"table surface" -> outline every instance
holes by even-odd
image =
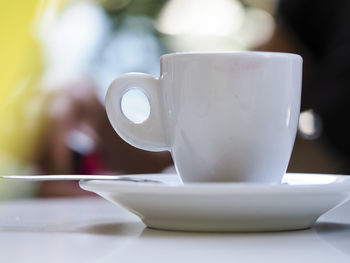
[[[178,262],[294,262],[338,262],[350,263],[350,202],[329,212],[320,218],[312,229],[297,231],[266,233],[196,233],[153,230],[145,227],[138,218],[129,212],[100,198],[91,198],[41,199],[32,199],[4,202],[0,202],[0,262],[100,262]]]

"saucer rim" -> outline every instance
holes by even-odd
[[[350,176],[346,175],[309,173],[285,173],[288,174],[302,176],[330,176],[335,177],[335,181],[333,182],[322,184],[297,184],[293,185],[285,184],[263,183],[240,183],[235,182],[223,183],[218,182],[210,183],[206,182],[181,184],[180,182],[175,184],[161,184],[149,182],[129,182],[115,181],[93,180],[80,180],[79,185],[82,189],[98,193],[127,193],[158,194],[171,194],[208,195],[212,194],[219,195],[240,195],[244,194],[248,195],[257,194],[265,195],[296,194],[326,194],[340,192],[350,192]],[[130,174],[126,176],[130,177],[135,176],[140,177],[145,176],[149,177],[154,176],[168,176],[175,177],[177,174],[157,174]]]

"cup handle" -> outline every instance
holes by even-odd
[[[114,80],[108,89],[105,102],[108,117],[113,127],[120,137],[130,144],[138,148],[151,151],[160,151],[169,150],[169,146],[164,126],[163,111],[160,99],[161,92],[159,82],[159,80],[149,75],[141,73],[127,73]],[[143,92],[146,96],[150,105],[150,113],[148,117],[144,122],[137,124],[128,119],[122,112],[121,103],[124,94],[132,89],[137,89]]]

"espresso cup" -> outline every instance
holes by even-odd
[[[117,78],[110,86],[106,98],[106,109],[110,122],[120,137],[130,144],[138,148],[151,151],[170,151],[177,171],[184,182],[256,182],[279,183],[287,168],[295,140],[300,109],[302,70],[302,59],[299,55],[284,53],[256,52],[209,52],[205,53],[178,53],[163,55],[160,60],[161,68],[159,79],[140,73],[128,73]],[[126,117],[121,106],[123,96],[133,88],[143,92],[149,101],[150,111],[148,118],[140,123],[133,122]]]

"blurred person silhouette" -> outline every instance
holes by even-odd
[[[341,173],[350,174],[350,127],[347,122],[350,109],[350,2],[346,0],[322,1],[311,0],[307,1],[299,0],[281,0],[278,5],[277,16],[277,25],[274,36],[268,43],[258,49],[270,51],[292,52],[303,55],[304,61],[303,86],[302,99],[302,111],[299,126],[300,135],[296,142],[289,169],[290,171],[305,172]],[[307,131],[303,133],[303,125],[307,125],[312,127],[306,127]],[[305,124],[303,118],[303,114],[309,118]]]

